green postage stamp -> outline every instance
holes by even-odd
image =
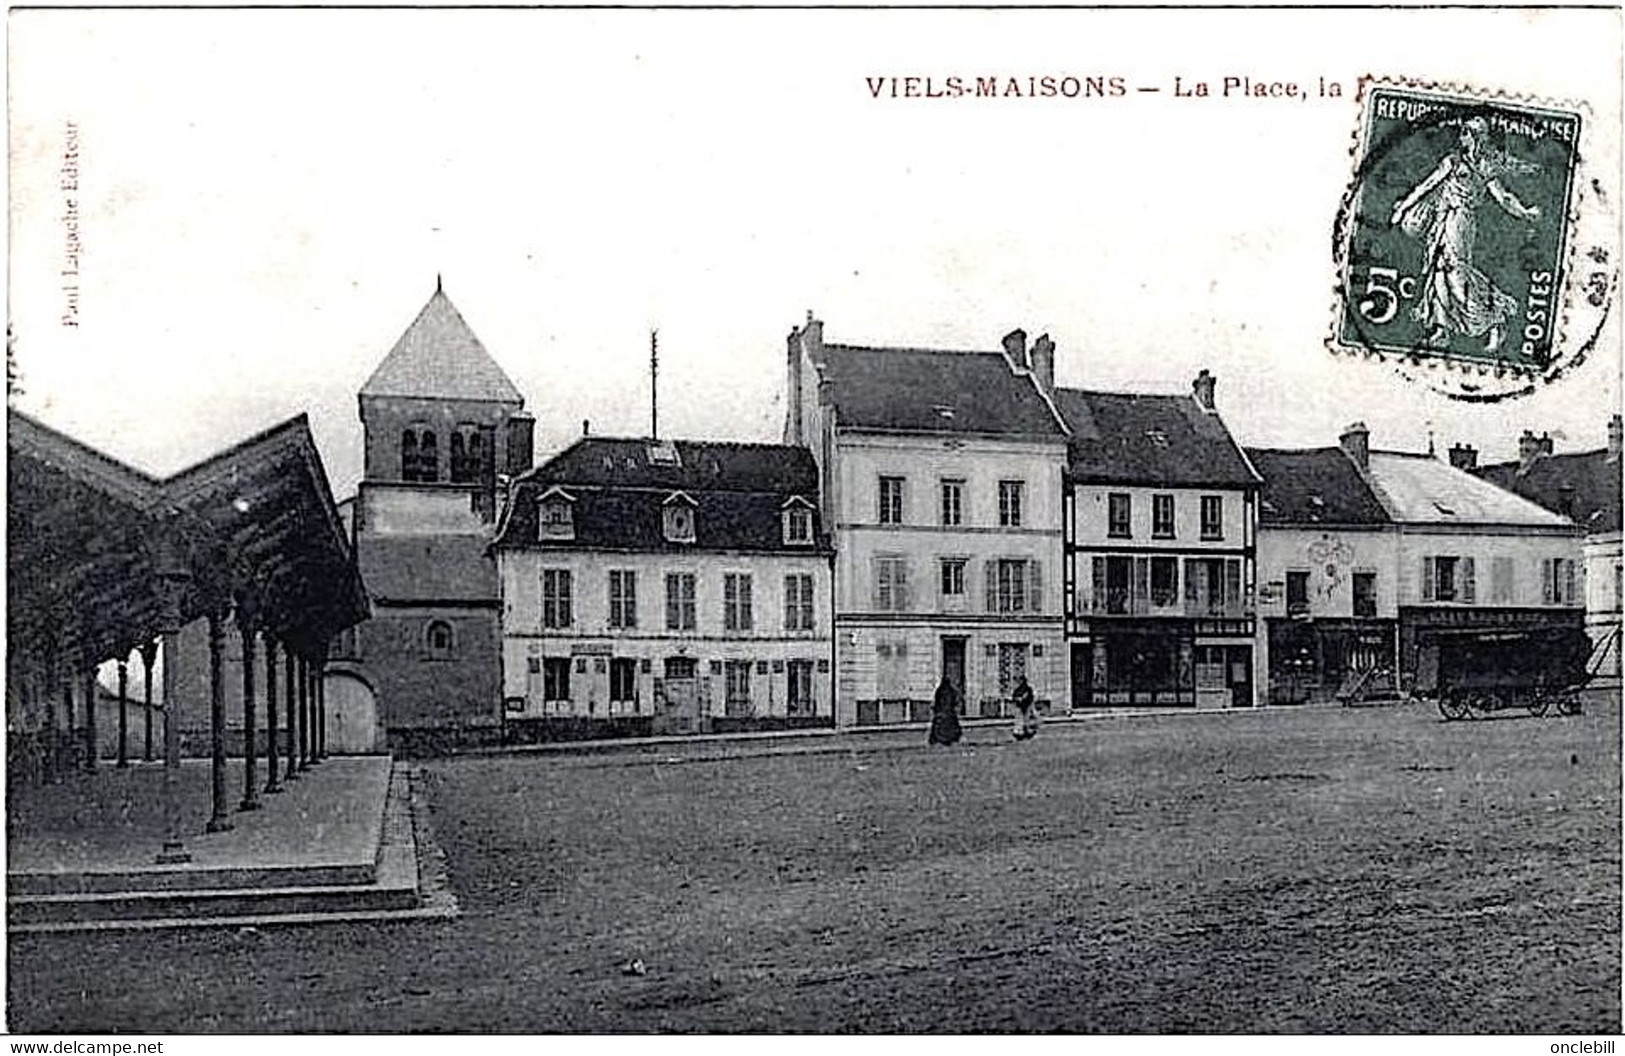
[[[1453,395],[1486,399],[1519,394],[1584,358],[1602,331],[1618,274],[1607,221],[1597,212],[1611,212],[1611,202],[1588,174],[1584,152],[1587,118],[1583,106],[1526,102],[1502,95],[1370,80],[1361,85],[1362,111],[1355,149],[1355,176],[1337,219],[1338,302],[1332,342],[1335,349],[1396,358],[1411,371],[1427,368],[1429,382]]]

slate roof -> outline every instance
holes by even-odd
[[[1391,523],[1390,517],[1341,447],[1298,450],[1247,448],[1248,457],[1263,479],[1260,508],[1260,523],[1267,525],[1308,525],[1317,524],[1379,527]]]
[[[1369,477],[1390,516],[1401,523],[1446,523],[1507,525],[1531,527],[1572,527],[1572,522],[1532,502],[1427,454],[1371,451]]]
[[[1588,452],[1539,456],[1526,468],[1516,461],[1482,466],[1477,471],[1481,477],[1559,514],[1569,515],[1590,534],[1621,532],[1621,464],[1610,459],[1607,448]]]
[[[969,352],[825,344],[819,365],[822,377],[829,381],[840,425],[865,429],[926,433],[1065,436],[1059,421],[1029,376],[1014,374],[1003,352]]]
[[[435,292],[359,392],[363,396],[399,396],[518,403],[523,403],[522,395],[480,341],[438,284]]]
[[[1059,388],[1054,393],[1056,404],[1071,430],[1067,473],[1077,483],[1124,483],[1247,488],[1258,487],[1259,481],[1219,415],[1203,411],[1191,395],[1113,393]]]
[[[829,544],[818,517],[818,469],[808,449],[781,445],[691,441],[667,441],[677,460],[668,464],[651,457],[657,443],[647,439],[583,438],[557,456],[518,478],[495,543],[499,547],[634,550],[679,553],[720,550],[826,553]],[[538,499],[557,486],[573,499],[574,539],[538,539]],[[663,513],[667,500],[679,492],[695,501],[695,542],[672,542],[665,539]],[[786,502],[798,496],[813,507],[815,545],[788,545],[784,543],[782,515]]]
[[[487,554],[488,537],[481,535],[384,535],[362,534],[357,540],[357,559],[369,594],[377,600],[398,602],[431,601],[474,603],[496,601],[500,595],[495,563]]]

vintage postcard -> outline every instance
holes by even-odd
[[[250,1035],[336,1050],[347,1034],[477,1034],[500,1048],[538,1035],[1091,1033],[1118,1048],[1266,1034],[1537,1035],[1541,1053],[1610,1053],[1621,1028],[1621,14],[1604,8],[72,8],[21,7],[8,12],[6,1027],[61,1052],[182,1053],[188,1035]]]

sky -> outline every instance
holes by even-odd
[[[670,436],[777,441],[782,423],[786,333],[816,311],[831,342],[990,349],[1014,326],[1054,337],[1059,383],[1106,389],[1182,392],[1200,368],[1217,374],[1219,408],[1244,444],[1326,445],[1358,418],[1382,449],[1473,442],[1487,459],[1512,457],[1521,429],[1551,432],[1560,451],[1600,446],[1621,398],[1618,311],[1586,363],[1530,396],[1486,406],[1453,401],[1386,363],[1328,353],[1334,301],[1333,219],[1352,176],[1360,76],[1408,77],[1588,106],[1587,171],[1618,195],[1622,28],[1618,11],[150,11],[12,11],[9,24],[10,188],[9,311],[24,388],[16,406],[148,472],[170,473],[292,415],[308,412],[338,498],[353,492],[362,464],[356,392],[434,290],[437,279],[526,398],[542,452],[567,444],[589,419],[595,434],[647,433],[649,330],[660,330],[660,432]],[[888,78],[952,76],[1122,78],[1122,98],[893,99]],[[1223,77],[1297,84],[1305,98],[1220,97]],[[78,275],[66,280],[69,196],[78,240]],[[60,189],[72,123],[78,189]],[[1611,233],[1617,260],[1618,216],[1588,216]]]

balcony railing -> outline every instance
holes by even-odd
[[[1145,592],[1117,589],[1108,589],[1078,596],[1081,614],[1098,617],[1173,617],[1219,619],[1239,619],[1252,617],[1255,613],[1254,605],[1242,598],[1185,599],[1173,592],[1152,591]]]

